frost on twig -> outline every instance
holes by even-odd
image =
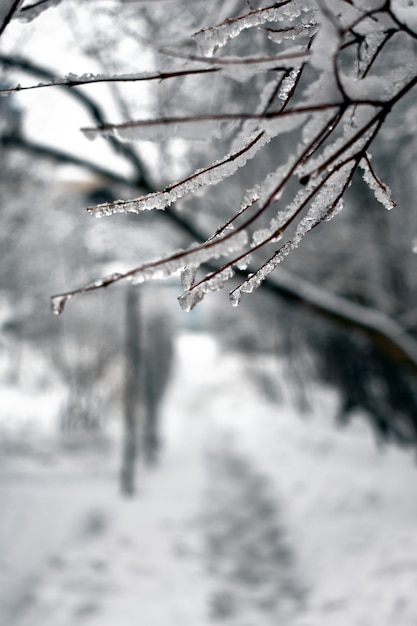
[[[167,257],[150,262],[123,273],[115,273],[92,282],[78,289],[52,296],[52,310],[55,315],[59,315],[63,312],[66,302],[74,296],[83,293],[96,290],[124,280],[137,284],[150,280],[165,279],[171,276],[186,266],[197,268],[205,262],[235,253],[240,250],[247,243],[247,233],[241,230],[237,233],[232,232],[218,239],[214,238],[201,245],[192,245],[188,249],[179,251]]]
[[[270,22],[291,22],[300,16],[303,11],[306,12],[310,10],[307,3],[301,2],[297,0],[283,0],[269,7],[264,7],[253,11],[215,26],[210,26],[201,30],[193,35],[203,55],[211,56],[220,48],[225,46],[231,39],[235,38],[244,30],[255,28]]]
[[[259,132],[247,139],[247,143],[221,160],[206,168],[198,170],[188,177],[167,187],[164,191],[151,193],[135,200],[121,201],[100,204],[87,209],[96,217],[102,217],[117,213],[138,213],[144,210],[155,209],[164,209],[187,194],[191,194],[201,187],[216,184],[225,178],[234,174],[237,169],[244,166],[269,139],[268,135],[264,132]]]
[[[161,141],[172,137],[216,139],[218,145],[227,145],[222,157],[165,188],[134,199],[102,204],[88,209],[95,216],[166,208],[185,196],[227,180],[239,171],[259,172],[257,183],[248,176],[247,188],[233,193],[234,210],[217,228],[214,235],[201,237],[205,242],[122,274],[114,275],[55,297],[54,312],[60,313],[67,299],[79,293],[124,280],[139,281],[171,275],[181,269],[184,292],[179,299],[182,307],[189,311],[209,292],[220,289],[243,271],[248,273],[238,286],[231,284],[231,304],[238,304],[243,293],[255,290],[288,254],[298,247],[312,229],[337,214],[343,205],[345,193],[359,165],[365,181],[379,201],[388,209],[395,206],[390,190],[375,173],[368,152],[393,107],[417,85],[415,13],[404,0],[369,2],[355,0],[282,0],[266,6],[245,11],[215,25],[209,24],[193,35],[199,54],[172,53],[168,72],[163,68],[149,75],[119,76],[130,80],[181,79],[196,73],[200,82],[215,79],[228,94],[231,81],[243,91],[239,102],[221,99],[221,108],[187,111],[179,116],[174,102],[167,116],[84,129],[87,136],[113,134],[123,141]],[[402,52],[407,58],[393,54],[389,44],[397,35],[401,36]],[[209,84],[205,83],[210,102],[216,106]],[[90,77],[91,82],[110,79],[115,77]],[[89,77],[79,77],[79,83],[88,82]],[[213,270],[213,260],[221,260]],[[183,64],[173,66],[173,59]]]
[[[367,153],[359,163],[359,165],[363,171],[363,178],[374,194],[376,199],[387,209],[390,210],[395,207],[397,203],[395,201],[392,197],[390,188],[378,178],[372,166],[370,157]]]

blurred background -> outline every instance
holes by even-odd
[[[403,365],[379,339],[354,324],[340,324],[303,297],[302,285],[382,313],[415,341],[417,324],[415,255],[412,249],[417,230],[413,201],[416,196],[414,106],[410,96],[388,122],[373,155],[380,175],[388,181],[399,206],[387,213],[358,178],[347,193],[345,210],[332,221],[315,230],[285,263],[286,289],[261,289],[236,308],[229,307],[227,291],[212,294],[191,313],[182,312],[176,298],[182,291],[179,277],[135,286],[122,284],[73,298],[59,318],[51,314],[49,297],[116,271],[123,271],[192,243],[192,232],[212,233],[230,215],[246,189],[292,149],[291,134],[283,146],[272,142],[258,160],[206,193],[182,200],[172,213],[154,212],[92,220],[85,207],[159,189],[226,153],[226,137],[202,143],[174,139],[123,143],[115,136],[88,141],[80,127],[157,116],[250,107],[265,76],[246,82],[194,75],[177,81],[134,83],[112,82],[72,88],[58,87],[16,92],[0,100],[0,623],[13,626],[93,624],[111,626],[225,623],[237,626],[284,624],[290,626],[413,625],[417,623],[417,478],[415,462],[417,423],[417,371]],[[0,87],[29,86],[73,73],[113,75],[149,71],[174,63],[163,50],[203,25],[222,19],[246,3],[191,3],[67,0],[41,13],[33,22],[12,21],[0,38]]]

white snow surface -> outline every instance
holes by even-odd
[[[329,390],[314,390],[314,410],[301,418],[288,392],[286,363],[265,357],[247,359],[223,351],[207,334],[187,333],[178,338],[175,373],[165,398],[163,412],[164,453],[161,463],[152,473],[139,467],[137,495],[128,501],[117,495],[118,448],[111,444],[106,453],[88,446],[72,450],[47,439],[32,442],[32,455],[18,456],[18,440],[8,431],[3,408],[0,417],[0,624],[19,626],[70,626],[84,623],[90,626],[205,626],[219,621],[237,626],[284,624],[290,626],[416,625],[417,621],[417,471],[411,454],[394,448],[379,450],[365,421],[357,418],[349,428],[336,429],[332,417],[337,401]],[[261,530],[269,513],[276,508],[292,561],[271,560],[272,539],[263,542]],[[235,565],[242,569],[247,546],[263,548],[265,565],[251,557],[258,577],[253,589]],[[281,406],[262,398],[254,380],[267,372],[284,394]],[[207,552],[207,535],[221,542],[221,555]],[[262,595],[270,601],[259,607],[254,600]],[[277,584],[283,597],[275,598],[272,583]],[[245,532],[245,523],[252,518],[256,524]],[[276,525],[267,537],[279,537]],[[255,501],[260,498],[263,508],[256,512]]]

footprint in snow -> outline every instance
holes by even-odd
[[[205,538],[205,562],[212,581],[213,590],[210,600],[210,616],[212,620],[240,626],[244,625],[290,623],[291,618],[303,610],[306,598],[306,592],[297,574],[293,550],[286,537],[280,517],[280,505],[269,479],[258,473],[249,460],[232,449],[224,447],[208,457],[208,487],[203,518]]]

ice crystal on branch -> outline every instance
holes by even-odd
[[[365,155],[359,163],[360,166],[363,171],[363,179],[374,193],[375,197],[386,209],[390,210],[396,206],[396,202],[392,197],[390,188],[380,180],[375,173],[372,167],[369,155]]]
[[[231,304],[238,304],[243,293],[253,292],[318,224],[334,217],[343,205],[343,197],[358,167],[377,200],[389,209],[395,206],[389,188],[375,173],[368,152],[390,112],[417,84],[416,41],[417,3],[403,0],[282,0],[269,4],[260,2],[250,8],[243,2],[224,5],[235,12],[219,23],[207,23],[191,34],[194,47],[181,41],[176,49],[173,43],[162,57],[168,64],[153,72],[119,76],[121,81],[195,81],[204,86],[205,99],[182,96],[181,83],[171,93],[180,97],[177,105],[174,96],[161,118],[126,121],[122,124],[108,123],[84,130],[89,136],[110,135],[112,140],[165,142],[174,138],[215,140],[216,150],[223,150],[216,159],[208,159],[190,174],[160,190],[149,190],[139,198],[102,204],[88,208],[92,215],[99,216],[122,212],[138,213],[151,208],[176,211],[175,203],[187,195],[190,208],[193,194],[202,191],[216,193],[215,186],[230,181],[233,190],[226,201],[216,195],[216,201],[223,209],[224,218],[212,236],[202,235],[198,244],[122,274],[96,281],[83,288],[59,295],[54,302],[56,313],[60,313],[67,299],[77,294],[122,280],[140,281],[167,276],[181,269],[184,292],[180,297],[180,305],[188,311],[211,291],[220,289],[243,272],[248,272],[239,285],[231,285]],[[113,76],[90,77],[85,75],[80,78],[83,84],[117,79]],[[401,55],[393,54],[392,41],[401,46]],[[239,175],[247,184],[246,188],[234,183]],[[237,85],[240,98],[231,97]]]

